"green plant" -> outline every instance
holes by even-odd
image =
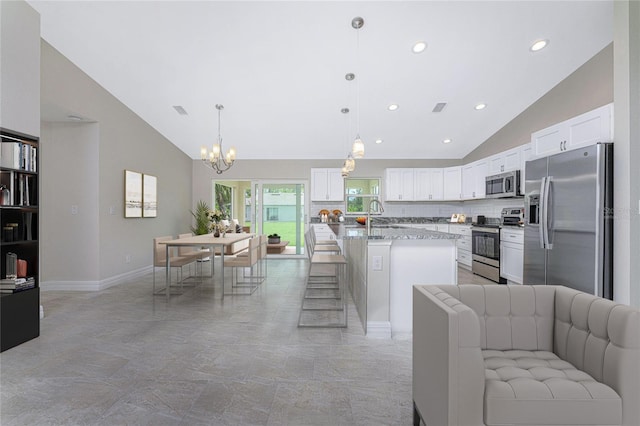
[[[210,210],[208,205],[205,201],[201,200],[197,203],[195,212],[191,211],[191,213],[195,220],[195,225],[190,228],[192,232],[196,235],[201,235],[209,233],[209,223],[210,225],[209,214]]]
[[[268,238],[281,238],[279,237],[281,236],[276,233],[268,235]]]

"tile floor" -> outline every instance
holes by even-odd
[[[40,337],[0,354],[0,421],[2,425],[398,425],[412,425],[411,372],[411,341],[370,339],[365,337],[354,307],[350,307],[348,329],[300,329],[296,327],[306,271],[306,260],[280,259],[269,261],[268,278],[252,296],[233,296],[220,299],[211,287],[204,285],[190,289],[166,302],[164,296],[151,296],[152,275],[99,292],[42,292],[41,298],[45,311]],[[471,281],[462,270],[460,282]]]

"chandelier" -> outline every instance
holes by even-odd
[[[224,106],[220,104],[216,104],[215,107],[218,111],[218,135],[216,143],[214,143],[210,152],[208,150],[206,146],[201,146],[201,159],[204,164],[212,168],[218,175],[229,169],[233,164],[236,158],[236,150],[233,146],[223,155],[222,140],[220,132],[221,112],[224,108]]]

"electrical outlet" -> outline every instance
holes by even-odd
[[[126,255],[125,256],[125,263],[130,263],[131,261],[131,256],[132,255],[128,254]]]
[[[372,256],[372,270],[375,271],[382,271],[383,269],[383,265],[382,256]]]
[[[115,210],[114,206],[110,206],[109,209],[109,213],[110,215],[114,215],[115,214]]]
[[[78,213],[78,205],[72,205],[71,208],[71,214],[73,215],[77,215]]]

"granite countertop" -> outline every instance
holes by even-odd
[[[367,227],[362,225],[353,225],[329,224],[330,228],[336,233],[338,239],[387,239],[391,240],[396,239],[410,240],[431,239],[459,239],[462,235],[413,228],[400,225],[374,225],[371,230],[371,234],[367,235]]]

